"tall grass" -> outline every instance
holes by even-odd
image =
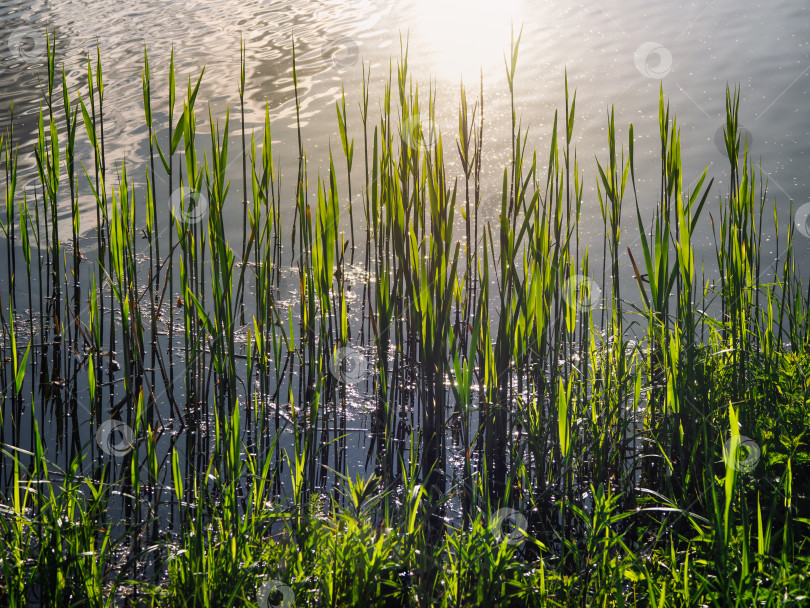
[[[9,288],[2,325],[0,604],[232,606],[260,604],[279,590],[293,594],[297,606],[799,605],[809,590],[807,537],[808,307],[810,303],[788,229],[770,277],[761,237],[785,218],[766,225],[767,185],[739,138],[739,90],[727,91],[726,134],[731,187],[715,197],[707,169],[693,182],[683,172],[680,130],[661,89],[659,100],[660,188],[655,205],[641,205],[636,187],[633,124],[625,146],[619,141],[612,108],[607,117],[607,155],[596,164],[597,200],[588,200],[575,147],[576,94],[565,79],[565,113],[555,114],[546,156],[530,153],[514,102],[518,79],[519,34],[505,59],[511,103],[511,159],[502,171],[498,222],[481,222],[484,121],[483,89],[473,102],[462,84],[455,142],[435,130],[435,91],[420,88],[408,71],[408,46],[388,75],[378,119],[369,110],[370,72],[364,71],[359,124],[347,110],[344,93],[335,104],[340,146],[330,151],[329,165],[312,179],[299,118],[296,181],[284,183],[273,155],[269,106],[259,133],[245,131],[246,51],[240,46],[238,149],[234,153],[230,115],[207,117],[211,140],[197,138],[199,77],[177,104],[173,53],[166,110],[153,107],[152,71],[145,51],[142,85],[149,154],[141,182],[125,164],[108,168],[105,162],[103,77],[100,52],[87,60],[87,83],[74,97],[56,76],[55,42],[48,39],[46,105],[38,115],[35,186],[18,193],[18,151],[12,129],[1,139],[6,207],[2,220]],[[694,236],[707,215],[714,231],[718,280],[698,276]],[[580,246],[582,208],[599,204],[604,231],[602,252]],[[240,247],[232,248],[224,217],[228,208],[242,208]],[[366,432],[365,476],[352,463],[352,433]],[[79,193],[95,200],[95,225],[80,225]],[[79,178],[75,159],[85,145],[94,160]],[[79,250],[95,230],[96,256],[83,261]],[[236,164],[241,167],[242,200],[229,193]],[[622,230],[626,204],[635,205],[638,225]],[[69,208],[71,241],[59,232],[60,213]],[[367,428],[353,428],[360,404],[368,410]],[[447,162],[457,152],[462,175],[452,175]],[[293,288],[281,284],[292,257]],[[626,247],[626,233],[638,231],[639,246]],[[638,286],[638,295],[626,292],[629,275]]]

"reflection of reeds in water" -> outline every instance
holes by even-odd
[[[806,468],[806,451],[785,452],[772,438],[773,426],[789,433],[807,386],[795,380],[807,341],[807,307],[788,232],[785,258],[770,284],[761,279],[762,185],[745,153],[738,165],[738,93],[728,93],[726,139],[732,174],[716,228],[720,289],[697,279],[692,238],[712,186],[703,173],[692,190],[684,190],[679,130],[660,94],[661,188],[648,225],[636,194],[632,124],[626,152],[617,142],[613,114],[608,117],[608,157],[596,178],[604,228],[601,276],[579,241],[584,184],[572,142],[576,102],[567,87],[562,130],[555,115],[546,172],[525,149],[527,135],[512,111],[512,160],[503,172],[498,224],[480,224],[484,94],[471,106],[461,85],[457,142],[463,183],[447,175],[444,139],[434,131],[434,95],[421,96],[408,75],[407,50],[388,81],[379,123],[368,113],[370,75],[363,72],[362,161],[357,161],[344,97],[335,105],[348,186],[342,196],[334,157],[312,190],[300,128],[292,228],[282,231],[282,181],[273,163],[269,108],[260,141],[240,130],[241,150],[232,160],[228,115],[221,127],[210,114],[211,143],[197,142],[195,102],[202,75],[177,105],[173,57],[169,69],[168,141],[155,136],[149,64],[144,56],[143,87],[149,154],[143,204],[124,164],[108,172],[104,151],[104,92],[100,55],[87,63],[87,95],[71,100],[62,76],[64,123],[57,117],[55,49],[49,40],[46,98],[35,149],[39,184],[19,197],[13,130],[3,139],[6,191],[5,233],[9,292],[3,324],[3,417],[0,425],[3,571],[0,601],[17,607],[38,596],[43,605],[108,605],[138,580],[132,599],[176,605],[233,606],[252,600],[267,574],[318,605],[545,605],[635,602],[644,604],[721,603],[756,592],[779,598],[784,587],[754,583],[749,574],[786,579],[790,594],[804,586],[791,564],[805,553],[794,545],[792,461]],[[739,442],[738,422],[773,454],[756,495],[729,458],[718,470],[727,427]],[[627,249],[639,291],[635,302],[620,291],[621,220],[629,178],[638,218],[639,246]],[[375,473],[364,480],[349,462],[350,421],[360,399],[372,404],[366,463]],[[235,161],[242,164],[242,242],[235,252],[228,241],[223,216]],[[78,188],[89,188],[96,201],[96,257],[83,261]],[[81,123],[94,160],[79,177],[74,148]],[[64,252],[58,212],[69,202],[73,259]],[[282,289],[284,236],[290,235],[296,277]],[[507,79],[513,100],[519,39],[507,59]],[[245,52],[242,46],[239,96],[244,126]],[[361,198],[352,199],[352,180],[362,162]],[[521,531],[505,534],[499,528],[508,512]],[[712,296],[720,302],[718,316],[707,313]],[[171,222],[164,221],[163,199],[171,201]],[[156,174],[165,175],[168,191],[159,193]],[[352,287],[362,277],[358,305]]]

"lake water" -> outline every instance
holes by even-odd
[[[614,103],[620,139],[625,145],[627,123],[634,122],[642,210],[652,208],[657,190],[658,137],[657,116],[658,90],[662,83],[682,130],[686,182],[693,182],[705,165],[716,179],[714,193],[725,193],[726,163],[715,138],[723,123],[726,84],[741,85],[741,124],[752,134],[752,155],[762,162],[770,183],[770,197],[786,224],[790,199],[797,207],[810,199],[810,10],[804,2],[622,2],[579,3],[518,0],[356,0],[308,1],[296,0],[220,2],[59,1],[55,2],[10,0],[0,8],[0,125],[6,129],[10,101],[16,102],[20,151],[29,151],[41,97],[37,76],[44,66],[43,32],[55,27],[58,58],[66,64],[68,83],[86,90],[84,56],[100,46],[104,66],[111,161],[127,159],[136,178],[146,155],[140,82],[144,47],[149,51],[154,82],[156,122],[164,127],[169,52],[175,48],[180,99],[184,80],[206,67],[198,105],[203,122],[206,102],[221,121],[227,105],[238,108],[239,40],[245,40],[247,59],[246,124],[261,125],[265,102],[269,105],[280,169],[294,176],[296,147],[291,35],[296,37],[302,126],[312,174],[327,167],[328,142],[338,145],[334,103],[345,86],[351,129],[358,129],[362,64],[371,65],[371,114],[381,99],[390,63],[399,59],[402,41],[409,43],[410,75],[435,88],[437,124],[449,142],[457,131],[458,90],[462,77],[472,99],[483,80],[486,130],[483,198],[499,193],[501,171],[509,159],[509,99],[503,57],[509,46],[511,30],[523,28],[515,94],[519,119],[530,128],[528,149],[537,148],[540,165],[547,151],[554,110],[564,105],[564,72],[567,68],[570,87],[578,89],[575,141],[586,185],[582,224],[601,240],[601,221],[595,190],[595,156],[605,161],[606,111]],[[697,245],[704,254],[713,252],[706,213]],[[497,204],[483,211],[486,220],[497,217]],[[636,224],[627,204],[627,221]],[[447,155],[457,167],[456,154]]]
[[[142,188],[148,152],[140,86],[144,47],[148,50],[153,78],[153,106],[159,136],[166,137],[168,57],[174,47],[179,99],[184,97],[184,82],[206,68],[198,100],[198,134],[207,132],[207,103],[215,119],[223,123],[227,105],[231,107],[233,147],[238,143],[239,38],[245,41],[247,66],[245,122],[248,129],[262,127],[265,104],[269,107],[274,146],[290,213],[297,160],[297,139],[291,39],[295,36],[302,128],[311,176],[328,171],[329,145],[340,148],[334,104],[345,88],[351,133],[360,134],[359,109],[363,65],[371,70],[370,113],[375,120],[389,74],[407,43],[410,74],[436,93],[436,122],[443,133],[451,174],[461,174],[453,140],[458,124],[459,86],[462,78],[472,101],[483,84],[485,126],[482,221],[498,220],[500,177],[510,158],[510,100],[503,61],[513,35],[522,29],[515,94],[518,118],[529,131],[528,149],[536,149],[542,176],[555,110],[564,108],[564,77],[578,93],[574,142],[585,179],[581,242],[601,252],[602,222],[596,192],[596,160],[606,161],[607,113],[614,104],[620,141],[626,146],[628,123],[634,123],[637,185],[645,222],[655,206],[659,183],[658,95],[661,85],[681,128],[686,183],[692,184],[707,165],[715,183],[711,200],[727,192],[727,160],[716,142],[725,118],[725,84],[741,86],[741,124],[751,135],[751,151],[769,179],[769,206],[776,206],[783,235],[792,220],[788,211],[810,200],[810,10],[804,2],[622,2],[578,3],[517,0],[478,0],[180,1],[9,1],[0,6],[0,129],[8,128],[10,101],[15,107],[15,141],[19,144],[22,186],[36,176],[31,152],[42,96],[39,79],[45,67],[44,33],[55,28],[58,63],[64,61],[70,90],[86,92],[86,54],[101,48],[105,83],[105,131],[109,167],[125,159],[130,173]],[[694,244],[709,269],[713,266],[714,246],[709,215],[717,203],[702,216]],[[241,179],[233,179],[230,195],[234,202],[227,228],[235,243],[241,230]],[[82,231],[93,231],[95,202],[81,179]],[[621,250],[638,248],[635,213],[628,196],[622,223],[631,228]],[[810,262],[810,239],[797,237],[797,259]],[[773,262],[773,241],[765,231],[763,262]],[[85,147],[78,152],[89,168],[93,160]],[[623,293],[635,292],[632,275]]]

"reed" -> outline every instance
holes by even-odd
[[[776,207],[769,223],[767,184],[739,137],[739,89],[726,91],[726,134],[731,188],[714,199],[708,171],[684,177],[680,131],[662,89],[659,95],[660,186],[655,204],[642,205],[636,187],[633,125],[620,143],[612,108],[607,117],[607,153],[596,165],[597,200],[588,200],[574,143],[576,98],[565,76],[565,109],[554,117],[547,153],[526,150],[528,135],[515,110],[520,32],[504,62],[511,101],[511,158],[500,174],[498,220],[482,222],[485,115],[483,84],[475,100],[461,84],[455,142],[435,129],[436,92],[410,76],[407,41],[388,73],[378,117],[369,108],[371,75],[364,66],[359,121],[348,111],[344,92],[334,104],[340,143],[321,172],[312,173],[299,118],[295,181],[284,180],[273,154],[269,106],[259,133],[245,129],[247,47],[240,43],[239,126],[195,109],[203,73],[176,99],[174,52],[168,67],[167,107],[160,109],[145,50],[142,87],[148,155],[143,168],[105,163],[104,84],[99,51],[82,91],[71,92],[56,73],[55,40],[47,39],[47,77],[33,150],[19,150],[12,128],[0,140],[6,204],[0,220],[9,294],[0,309],[0,400],[0,606],[248,606],[287,602],[311,606],[799,605],[810,589],[807,516],[810,293],[795,255],[793,228],[781,233]],[[715,235],[717,277],[698,276],[695,234],[707,214]],[[602,251],[580,245],[582,208],[598,204],[603,223]],[[36,184],[20,193],[17,185],[19,152],[36,159]],[[231,247],[225,218],[233,205],[241,209],[241,246]],[[782,240],[772,273],[761,242],[771,230]],[[352,461],[357,432],[366,435],[363,474]],[[241,198],[230,192],[232,169],[241,165]],[[97,251],[83,260],[79,249],[93,230]],[[93,155],[81,178],[75,163],[84,149]],[[78,210],[82,193],[96,202],[89,217]],[[636,225],[621,223],[628,203],[636,207]],[[70,235],[60,233],[60,213],[71,215]],[[457,153],[462,173],[453,176],[447,161]],[[621,279],[633,276],[639,292],[630,294]],[[198,120],[210,127],[210,139],[198,137]],[[299,107],[294,43],[293,82]],[[353,156],[362,136],[362,163]]]

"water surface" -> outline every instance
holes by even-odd
[[[725,85],[741,86],[741,124],[751,135],[751,152],[769,179],[769,204],[778,212],[780,231],[791,223],[789,209],[810,201],[810,74],[810,10],[801,2],[610,2],[578,4],[527,0],[381,0],[168,2],[13,0],[0,7],[0,128],[8,128],[10,102],[15,106],[15,142],[19,145],[22,186],[36,176],[31,152],[39,109],[44,102],[40,86],[45,64],[43,33],[55,28],[58,62],[64,61],[70,92],[86,94],[86,55],[101,49],[105,82],[105,134],[110,168],[125,159],[134,180],[143,186],[148,152],[140,86],[144,49],[148,50],[153,78],[153,104],[159,138],[168,134],[166,89],[169,57],[173,48],[178,72],[178,99],[183,99],[185,83],[206,68],[197,104],[200,134],[208,131],[206,103],[220,127],[230,106],[233,150],[238,150],[239,40],[244,40],[247,59],[245,125],[248,130],[262,126],[265,106],[269,110],[286,211],[293,211],[292,189],[297,163],[296,115],[292,68],[292,41],[294,35],[301,125],[314,192],[315,176],[328,170],[329,148],[340,149],[334,103],[346,93],[350,131],[361,141],[359,108],[363,69],[371,70],[370,115],[376,121],[390,71],[407,48],[410,74],[419,81],[421,94],[436,93],[436,121],[444,136],[451,174],[461,175],[455,150],[459,89],[462,79],[472,101],[483,86],[485,126],[482,221],[498,220],[500,176],[510,159],[511,103],[503,61],[512,37],[522,31],[514,98],[520,124],[529,129],[529,149],[536,148],[542,176],[555,110],[564,107],[564,81],[577,90],[575,143],[580,170],[585,176],[582,244],[601,252],[603,231],[596,191],[596,159],[606,163],[607,114],[614,105],[620,141],[626,145],[627,125],[634,122],[639,206],[646,222],[657,201],[659,166],[658,91],[662,86],[681,127],[686,184],[693,184],[705,166],[715,180],[712,203],[698,225],[695,245],[711,276],[714,247],[709,214],[727,189],[727,162],[716,141],[725,116]],[[361,407],[349,415],[359,466],[365,461],[367,418]],[[233,242],[239,242],[241,226],[241,179],[233,179],[230,195],[234,203],[226,218]],[[82,230],[90,235],[95,223],[94,200],[81,179]],[[635,212],[628,200],[622,222],[628,229],[620,251],[638,249]],[[798,238],[796,256],[803,265],[810,261],[810,239]],[[764,262],[772,261],[776,249],[765,233]],[[637,292],[632,276],[626,276],[625,295]],[[93,160],[81,142],[79,154],[89,168]],[[239,176],[241,160],[234,153],[231,171]],[[137,202],[142,216],[144,201],[141,188]],[[67,235],[69,209],[64,208]],[[169,201],[161,211],[168,217]]]
[[[70,87],[84,91],[85,55],[99,45],[104,61],[107,113],[111,160],[128,159],[136,168],[145,158],[140,80],[145,47],[151,58],[157,119],[160,126],[170,50],[175,48],[179,85],[207,67],[199,100],[210,105],[214,118],[223,119],[226,104],[234,110],[238,101],[239,41],[244,38],[247,55],[246,124],[261,125],[264,105],[268,104],[283,170],[295,168],[295,123],[291,37],[295,35],[303,132],[311,167],[323,169],[329,142],[336,143],[336,123],[333,103],[346,88],[351,127],[358,128],[362,64],[371,67],[371,106],[378,109],[390,63],[400,57],[403,43],[408,45],[410,73],[436,92],[437,123],[447,139],[456,136],[459,85],[462,77],[473,98],[483,81],[486,128],[485,189],[495,194],[503,166],[509,161],[509,97],[503,62],[513,29],[523,28],[515,97],[520,121],[530,129],[529,145],[545,155],[555,108],[562,107],[565,69],[571,86],[578,89],[575,141],[586,180],[585,225],[599,216],[594,187],[595,160],[605,149],[607,111],[613,103],[623,142],[627,123],[634,122],[643,207],[652,207],[656,183],[644,188],[644,174],[656,175],[658,89],[662,84],[681,125],[688,181],[708,164],[718,192],[724,192],[725,162],[714,141],[723,121],[726,84],[741,86],[741,123],[753,136],[752,156],[763,161],[777,209],[786,215],[790,199],[801,205],[810,198],[810,121],[808,99],[810,60],[810,14],[804,2],[622,2],[578,3],[519,0],[365,0],[197,2],[22,1],[11,0],[0,10],[0,125],[7,126],[9,102],[15,101],[19,121],[17,137],[23,152],[30,147],[35,117],[42,100],[38,77],[45,63],[42,34],[55,27],[59,60],[65,62]]]

